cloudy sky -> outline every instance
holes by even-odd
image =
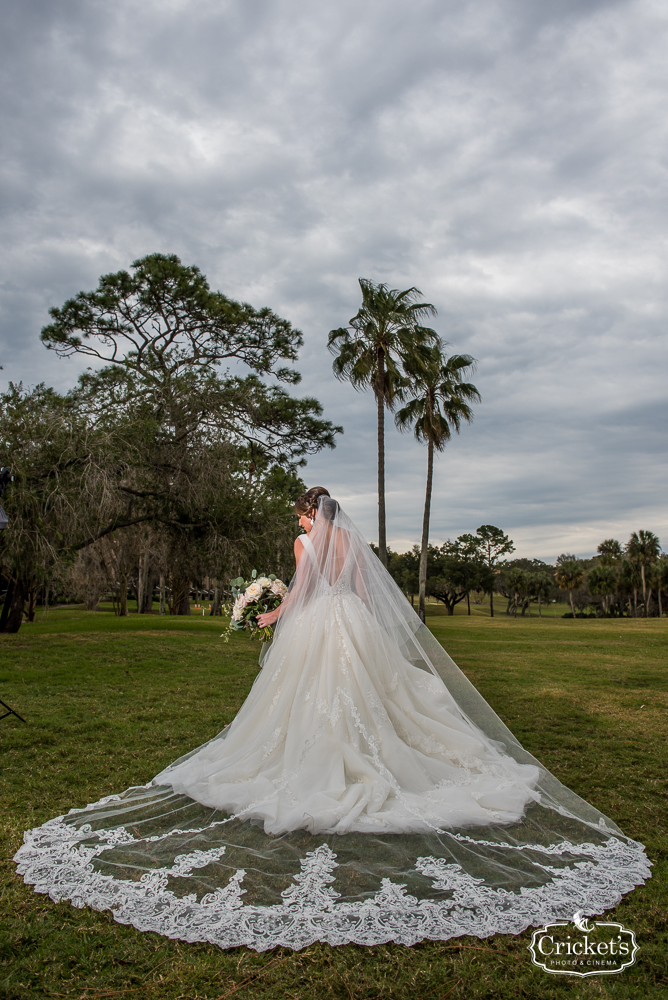
[[[359,306],[359,275],[400,288],[417,285],[439,311],[434,325],[455,350],[479,359],[476,381],[483,397],[473,423],[438,457],[432,522],[434,542],[491,522],[511,533],[519,554],[552,559],[562,551],[591,555],[600,539],[649,527],[668,548],[666,207],[667,183],[668,8],[657,0],[475,0],[336,0],[326,5],[284,0],[3,0],[2,13],[0,362],[6,378],[67,388],[77,379],[77,361],[57,360],[37,340],[49,308],[150,251],[173,253],[203,269],[215,289],[286,316],[305,333],[300,392],[317,395],[328,417],[346,428],[337,449],[311,460],[306,479],[330,487],[375,540],[375,432],[373,399],[335,381],[325,344],[328,329],[345,324]],[[423,447],[390,429],[388,436],[389,541],[400,551],[419,539],[426,459]]]

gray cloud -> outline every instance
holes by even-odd
[[[176,252],[229,295],[273,307],[305,331],[302,390],[317,395],[347,431],[337,450],[311,461],[308,478],[334,484],[372,539],[375,535],[375,434],[373,401],[334,381],[325,347],[327,330],[346,322],[358,307],[357,275],[403,287],[416,283],[439,310],[436,326],[454,348],[477,356],[483,405],[438,461],[433,527],[437,541],[489,521],[510,530],[522,553],[551,557],[566,549],[586,554],[604,537],[648,526],[668,544],[665,447],[666,297],[665,283],[667,18],[663,6],[651,1],[535,3],[531,0],[497,0],[490,4],[396,0],[306,8],[295,0],[116,2],[26,2],[4,5],[0,176],[2,243],[0,327],[6,377],[67,387],[77,378],[77,362],[59,362],[36,341],[49,308],[148,251]],[[419,444],[389,432],[390,539],[401,548],[419,538],[425,456]]]

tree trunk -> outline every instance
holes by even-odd
[[[153,594],[157,580],[154,570],[153,572],[147,572],[147,582],[145,588],[142,606],[142,614],[151,614],[153,610]]]
[[[433,477],[433,464],[434,448],[433,441],[428,440],[428,458],[427,477],[423,518],[423,523],[419,572],[419,597],[418,614],[422,622],[425,622],[425,610],[429,530]]]
[[[214,582],[214,593],[212,606],[210,614],[213,616],[221,616],[222,614],[219,583],[217,577]]]
[[[538,601],[539,617],[543,618],[542,617],[542,615],[541,596],[539,592],[537,597]]]
[[[636,587],[634,587],[634,617],[638,618],[637,617],[637,600],[638,592]]]
[[[159,582],[160,592],[159,615],[166,615],[166,601],[165,578],[161,572]]]
[[[470,598],[470,594],[471,593],[467,592],[467,612],[469,617],[471,615]]]
[[[385,374],[384,357],[383,351],[379,348],[378,355],[378,383],[376,395],[377,403],[378,438],[378,518],[379,556],[383,564],[387,569],[386,511],[385,506],[385,463],[384,440],[384,415],[385,403],[383,391]]]
[[[100,597],[94,589],[90,588],[87,591],[85,603],[86,610],[91,611],[97,611],[98,609]]]
[[[19,576],[14,583],[9,611],[4,631],[8,633],[17,633],[19,630],[23,621],[26,591],[24,582]]]
[[[190,581],[187,579],[173,579],[172,602],[170,608],[170,613],[177,615],[191,615],[189,595],[190,587]]]
[[[662,588],[660,581],[657,589],[658,591],[658,598],[659,618],[662,618],[663,613],[662,608]]]
[[[127,597],[128,582],[126,573],[120,576],[118,594],[118,616],[128,616]]]
[[[572,590],[568,590],[572,613],[574,619],[575,617],[575,611],[573,598],[573,594]]]
[[[0,632],[5,633],[10,611],[12,604],[14,590],[16,581],[10,576],[7,583],[7,589],[3,606],[2,612],[0,615]]]
[[[27,607],[25,611],[27,621],[33,623],[35,619],[36,600],[37,594],[36,585],[33,583],[27,590]]]
[[[646,587],[645,566],[642,561],[640,565],[641,573],[642,585],[643,599],[644,613],[644,617],[648,617],[648,611],[646,591]]]
[[[146,552],[141,552],[139,557],[137,591],[137,614],[145,614],[146,593],[148,578],[148,556]]]

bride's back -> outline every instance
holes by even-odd
[[[329,497],[321,497],[316,517],[306,545],[308,556],[301,559],[293,585],[296,598],[308,602],[321,597],[329,597],[333,592],[337,594],[355,594],[369,606],[372,602],[373,585],[369,573],[368,561],[377,562],[367,543],[335,500]]]
[[[350,559],[351,553],[350,534],[340,525],[339,508],[338,502],[328,497],[322,497],[311,535],[311,540],[315,562],[319,576],[331,586],[351,584],[350,573],[354,560]]]

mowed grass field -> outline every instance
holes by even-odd
[[[615,976],[551,976],[532,966],[527,948],[531,934],[370,948],[315,945],[299,953],[281,949],[259,955],[243,948],[224,952],[212,946],[176,942],[114,923],[110,914],[54,903],[22,883],[11,860],[25,829],[113,792],[145,782],[170,761],[213,736],[233,718],[257,674],[258,645],[238,635],[227,645],[221,641],[222,619],[145,616],[118,617],[66,607],[0,641],[0,697],[27,719],[27,726],[11,717],[0,721],[0,820],[2,833],[0,919],[0,996],[12,1000],[48,997],[243,1000],[340,998],[344,1000],[471,1000],[475,998],[668,997],[668,894],[666,857],[668,844],[668,621],[538,619],[436,614],[428,620],[435,634],[524,745],[565,782],[615,820],[627,834],[645,843],[654,866],[650,883],[630,893],[610,915],[635,931],[641,948],[636,966]]]

